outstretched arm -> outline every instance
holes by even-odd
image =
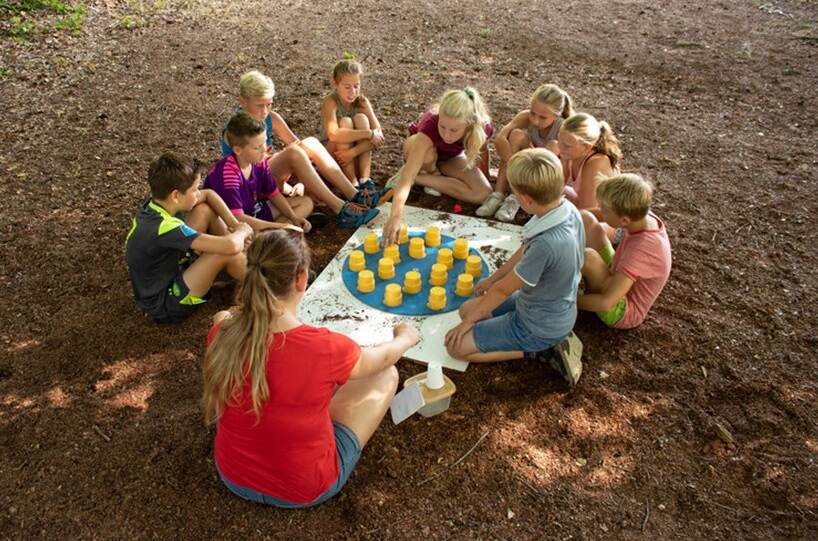
[[[433,149],[433,144],[430,138],[424,134],[418,133],[407,139],[406,160],[400,171],[401,176],[394,190],[390,217],[384,229],[383,235],[385,244],[393,244],[397,242],[402,215],[402,211],[415,180],[423,165],[424,158],[429,151]]]

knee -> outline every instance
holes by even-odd
[[[584,225],[585,225],[586,229],[593,225],[597,224],[598,222],[595,215],[587,209],[581,209],[580,212],[582,219]]]
[[[355,127],[359,129],[369,129],[370,125],[368,117],[362,113],[356,113],[353,118],[352,121]]]
[[[389,394],[394,395],[397,389],[399,381],[399,374],[397,368],[393,365],[388,368],[384,370],[384,375],[385,385]]]
[[[283,152],[285,152],[288,159],[294,162],[305,161],[309,161],[309,158],[306,152],[300,145],[296,144],[292,144],[286,148]],[[301,143],[305,143],[306,140],[302,140]]]
[[[461,347],[453,347],[452,345],[446,344],[446,350],[448,355],[455,359],[460,360],[465,360],[465,354]]]
[[[337,121],[339,128],[348,129],[353,128],[353,120],[348,117],[342,117],[337,120]]]
[[[529,138],[527,132],[518,128],[511,131],[508,138],[509,143],[512,147],[512,150],[515,151],[529,145]]]

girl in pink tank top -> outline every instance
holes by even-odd
[[[558,138],[558,144],[563,162],[566,185],[565,196],[579,209],[597,210],[596,186],[599,180],[618,173],[622,155],[618,141],[607,122],[598,120],[588,113],[578,113],[563,121]]]

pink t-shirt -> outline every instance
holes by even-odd
[[[626,232],[624,237],[616,251],[612,265],[613,272],[621,272],[635,282],[627,294],[627,307],[624,315],[613,327],[623,329],[634,328],[642,323],[651,307],[667,282],[671,268],[671,249],[664,223],[650,211],[649,216],[656,220],[658,227],[633,233]]]

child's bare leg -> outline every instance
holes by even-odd
[[[605,291],[608,285],[611,275],[610,269],[596,250],[592,248],[585,248],[584,255],[584,262],[581,272],[586,284],[586,293],[599,293]]]
[[[339,388],[331,400],[329,409],[331,419],[340,423],[353,431],[357,437],[361,447],[365,446],[379,425],[390,405],[398,384],[399,376],[397,370],[393,365],[379,372],[366,378],[350,380]]]
[[[311,198],[307,196],[293,196],[295,197],[288,198],[287,201],[294,213],[299,218],[305,218],[311,214],[314,208],[314,204]],[[275,217],[275,222],[280,223],[287,223],[292,224],[292,221],[290,220],[282,214],[278,214],[278,210],[268,201],[268,204]]]
[[[509,135],[508,139],[512,156],[520,150],[531,147],[531,142],[527,132],[520,129],[513,129]],[[498,174],[495,187],[495,191],[505,194],[509,194],[509,186],[506,173],[507,163],[506,161],[501,160],[499,167]]]
[[[357,184],[356,167],[355,161],[354,159],[345,165],[341,165],[342,170],[346,176],[353,184]],[[347,150],[352,147],[355,143],[336,143],[329,141],[327,147],[331,154],[341,150]],[[338,120],[338,127],[342,129],[353,129],[353,121],[348,117],[344,117],[339,119]]]
[[[591,211],[585,209],[580,211],[582,217],[586,240],[586,246],[592,248],[598,252],[602,252],[610,243],[607,231],[604,224],[600,223]]]
[[[238,254],[228,255],[205,253],[198,257],[183,274],[183,278],[190,291],[191,295],[201,297],[205,295],[211,287],[220,270],[224,269],[236,280],[243,278],[246,272],[246,255],[242,252]]]
[[[454,358],[470,362],[496,362],[522,359],[525,354],[521,351],[499,351],[483,353],[479,351],[474,340],[473,329],[465,335],[456,348],[447,346],[447,352]]]
[[[226,224],[218,216],[215,212],[205,201],[198,204],[188,212],[185,221],[187,225],[200,232],[220,236],[228,233]]]
[[[324,183],[313,167],[306,153],[299,146],[291,145],[271,157],[269,161],[270,168],[274,176],[294,174],[304,184],[307,191],[318,200],[327,205],[334,214],[338,214],[345,202],[334,195]],[[344,192],[345,197],[352,198],[356,192],[354,187],[347,181],[351,193]]]
[[[305,151],[310,160],[315,163],[315,167],[328,182],[340,191],[349,199],[353,197],[357,192],[355,188],[325,147],[314,137],[309,137],[299,141],[298,146]]]
[[[357,165],[357,170],[360,174],[360,178],[364,179],[371,178],[371,171],[372,151],[370,150],[360,154],[354,161]],[[354,129],[370,129],[370,124],[369,119],[364,113],[357,113],[353,119]]]
[[[480,299],[476,298],[467,300],[459,309],[458,312],[460,316],[461,320],[466,319],[476,308]]]
[[[467,161],[465,156],[457,156],[442,163],[440,169],[443,176],[435,178],[429,177],[424,184],[418,179],[419,184],[430,186],[447,195],[472,204],[480,204],[491,194],[492,189],[485,175],[478,167],[467,168]]]

